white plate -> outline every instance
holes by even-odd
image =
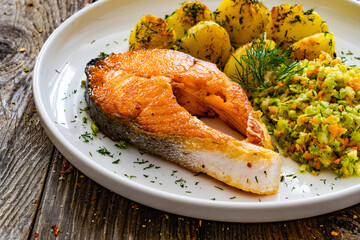
[[[114,142],[100,134],[87,144],[80,136],[86,132],[91,132],[90,127],[91,121],[86,112],[79,110],[86,106],[84,100],[84,89],[80,87],[81,80],[85,79],[84,68],[89,60],[98,56],[100,52],[117,53],[127,51],[127,40],[131,30],[142,15],[149,13],[161,17],[171,13],[180,6],[181,1],[155,0],[156,1],[104,0],[91,5],[75,14],[67,20],[51,35],[42,48],[35,67],[33,87],[36,105],[43,125],[54,144],[71,163],[85,174],[105,187],[123,196],[138,202],[161,210],[192,217],[214,220],[240,222],[259,222],[289,220],[319,215],[360,203],[360,178],[336,179],[334,174],[325,172],[316,177],[309,174],[297,174],[298,165],[289,159],[284,159],[282,168],[284,179],[277,194],[270,196],[262,196],[246,193],[223,184],[204,175],[195,176],[190,171],[155,156],[140,153],[136,148],[130,146],[124,150],[117,149]],[[331,31],[335,33],[338,54],[342,51],[346,54],[350,49],[356,56],[360,56],[360,47],[358,41],[360,37],[360,5],[349,1],[327,0],[303,0],[296,3],[304,3],[304,9],[314,8],[327,22]],[[100,155],[96,150],[104,146],[114,155],[113,157]],[[215,10],[220,1],[203,1],[211,10]],[[264,1],[269,8],[280,1]],[[348,55],[354,63],[360,65],[359,61]],[[84,116],[88,118],[86,125],[81,121]],[[119,163],[113,164],[117,159],[121,159]],[[214,124],[214,119],[207,122]],[[225,131],[235,133],[226,128]]]

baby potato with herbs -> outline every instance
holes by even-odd
[[[328,27],[325,21],[312,9],[304,12],[301,5],[296,5],[284,4],[279,6],[272,8],[271,15],[272,19],[271,24],[268,29],[268,33],[267,37],[272,39],[284,49],[288,48],[291,45],[300,40],[304,38],[315,34],[320,33],[328,32]]]
[[[209,61],[216,64],[220,68],[224,67],[231,53],[232,49],[229,36],[226,30],[218,24],[214,22],[210,21],[203,21],[205,22],[200,22],[191,28],[189,30],[187,33],[180,41],[178,50],[189,54],[195,57],[200,59]]]
[[[188,1],[183,3],[181,7],[172,14],[165,19],[168,25],[174,29],[176,33],[176,38],[179,39],[183,37],[191,27],[201,21],[209,21],[213,20],[213,15],[211,11],[202,3],[198,1],[192,2]]]
[[[166,48],[170,49],[176,40],[175,33],[173,29],[167,25],[167,23],[161,18],[156,17],[152,15],[144,15],[138,22],[133,30],[130,35],[129,42],[129,50],[145,49],[152,48]]]
[[[215,17],[216,21],[228,31],[232,44],[236,46],[240,46],[254,39],[259,38],[261,34],[265,31],[270,19],[270,12],[261,2],[253,0],[223,0],[218,7],[215,13]]]
[[[301,60],[305,59],[312,60],[318,58],[320,54],[324,52],[329,54],[330,56],[334,57],[335,51],[335,43],[334,34],[326,32],[327,33],[321,33],[310,36],[302,39],[290,46],[289,49],[291,52],[291,57],[296,60]]]

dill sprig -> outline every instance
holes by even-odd
[[[245,54],[241,55],[239,59],[232,55],[236,62],[235,67],[236,73],[228,76],[234,81],[240,84],[244,88],[256,92],[265,90],[277,82],[281,81],[281,82],[285,81],[300,71],[299,64],[300,63],[290,59],[290,53],[279,48],[279,46],[272,47],[271,44],[267,44],[263,36],[258,40],[252,42],[249,48],[245,48]]]

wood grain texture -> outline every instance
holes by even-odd
[[[360,210],[360,205],[340,211],[316,217],[298,220],[273,223],[259,223],[261,224],[249,223],[240,224],[231,223],[209,222],[205,221],[200,231],[200,239],[246,239],[250,240],[255,239],[305,239],[360,239],[360,227],[358,219],[354,219],[354,216],[359,216]],[[338,237],[333,235],[339,233]]]
[[[91,0],[42,0],[32,1],[32,6],[26,0],[0,0],[0,205],[0,239],[205,239],[360,239],[360,204],[341,211],[317,217],[293,221],[257,224],[243,223],[227,223],[195,219],[162,212],[136,203],[120,196],[95,183],[70,165],[53,146],[42,129],[32,96],[31,76],[36,57],[45,41],[55,28],[74,13],[92,2]],[[52,226],[59,226],[60,232],[55,238]],[[22,47],[26,51],[19,52]]]
[[[47,173],[49,164],[54,148],[41,127],[35,108],[32,93],[31,74],[35,64],[35,60],[45,40],[56,27],[63,21],[85,5],[88,1],[41,1],[34,1],[32,6],[26,1],[16,0],[1,0],[0,6],[0,137],[0,238],[9,239],[26,239],[31,229],[39,200],[42,194],[45,177]]]
[[[44,195],[40,205],[40,210],[37,217],[31,237],[33,240],[36,232],[40,239],[50,239],[55,237],[51,227],[55,225],[59,227],[61,231],[58,236],[61,239],[196,239],[198,235],[198,228],[199,220],[174,215],[162,212],[136,203],[126,199],[98,185],[75,169],[65,160],[60,155],[53,160]]]

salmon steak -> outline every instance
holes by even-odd
[[[195,172],[202,172],[231,186],[250,192],[260,194],[272,194],[278,191],[280,178],[281,162],[279,154],[272,151],[271,141],[265,127],[260,120],[260,115],[252,109],[245,92],[238,84],[233,82],[213,64],[196,59],[186,54],[171,50],[163,49],[146,49],[128,52],[123,54],[113,54],[106,57],[94,59],[89,62],[85,70],[87,78],[85,99],[89,107],[90,115],[101,131],[115,141],[123,139],[143,150],[163,157]],[[247,137],[242,142],[206,125],[194,115],[211,117],[216,115],[226,123]]]

